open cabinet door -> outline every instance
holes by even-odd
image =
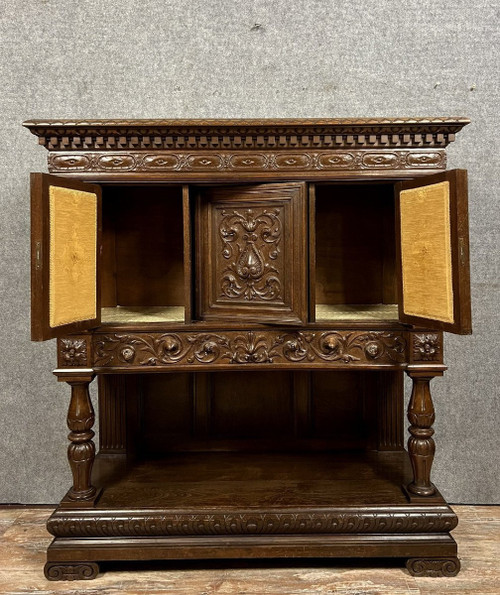
[[[42,341],[69,333],[79,332],[100,325],[99,256],[101,241],[101,187],[36,172],[31,177],[31,235],[32,239],[31,256],[31,325],[33,341]]]
[[[467,183],[467,172],[463,170],[453,170],[396,184],[396,214],[398,261],[400,269],[399,282],[399,318],[403,322],[458,334],[471,334],[471,326]]]

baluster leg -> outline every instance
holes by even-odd
[[[413,471],[413,481],[407,486],[408,492],[420,496],[432,496],[437,491],[431,480],[431,469],[435,452],[435,444],[433,438],[434,430],[432,426],[435,420],[435,414],[430,391],[430,380],[443,372],[422,371],[407,372],[413,382],[413,388],[408,410],[408,419],[411,424],[409,428],[410,436],[408,442],[408,450]]]
[[[69,499],[78,501],[92,499],[96,492],[96,488],[91,485],[91,472],[95,457],[95,445],[92,439],[95,434],[91,429],[95,420],[94,412],[89,393],[89,385],[94,376],[85,379],[65,380],[71,387],[71,399],[68,412],[67,423],[70,432],[68,436],[70,443],[68,447],[68,457],[73,477],[73,485],[68,494]]]

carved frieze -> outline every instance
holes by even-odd
[[[406,357],[406,342],[403,333],[380,331],[340,331],[326,330],[302,331],[256,330],[195,333],[190,332],[152,333],[114,333],[94,336],[95,367],[129,366],[140,368],[155,366],[203,366],[208,364],[223,365],[281,364],[294,366],[298,364],[330,366],[360,365],[393,365],[405,363]]]
[[[271,512],[245,511],[228,513],[210,512],[195,513],[179,512],[169,514],[149,512],[131,512],[125,515],[102,512],[98,514],[82,514],[65,512],[61,518],[54,514],[48,521],[47,530],[56,537],[104,537],[198,535],[284,534],[337,533],[435,533],[451,531],[457,524],[457,516],[448,508],[439,511],[423,508],[416,514],[406,510],[397,511],[386,509],[365,512],[344,510],[309,512]]]
[[[187,173],[214,172],[273,172],[286,171],[290,172],[335,171],[429,169],[444,169],[446,165],[446,155],[444,150],[410,150],[374,151],[360,150],[315,152],[305,149],[282,153],[272,152],[250,151],[251,147],[245,147],[246,150],[236,153],[219,152],[215,149],[202,151],[198,153],[179,151],[149,153],[146,151],[134,152],[78,153],[62,153],[54,152],[49,155],[49,171],[54,173],[70,171],[88,172],[178,172]]]

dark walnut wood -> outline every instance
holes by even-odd
[[[431,469],[435,452],[435,444],[432,437],[434,433],[432,426],[435,420],[435,413],[430,391],[430,382],[435,376],[442,375],[442,372],[408,371],[413,383],[412,393],[408,408],[408,418],[411,424],[409,428],[410,436],[408,443],[408,450],[413,470],[413,480],[408,486],[408,491],[419,496],[432,496],[436,490],[430,479]]]
[[[45,576],[50,580],[94,579],[102,562],[136,560],[384,557],[406,561],[408,571],[415,576],[454,576],[460,568],[452,532],[458,519],[431,481],[434,411],[429,387],[431,379],[444,373],[443,332],[470,333],[466,172],[446,170],[446,147],[469,121],[464,118],[377,118],[371,119],[183,120],[35,120],[24,123],[48,151],[49,174],[35,174],[32,179],[32,324],[34,341],[57,337],[57,379],[70,385],[68,458],[74,482],[46,526],[55,539],[48,548]],[[79,243],[86,241],[77,225],[55,251],[50,224],[60,207],[69,230],[79,214],[70,199],[97,206],[95,226],[86,232],[96,239],[94,276],[85,273],[85,287],[96,288],[95,304],[88,290],[80,312],[66,314],[58,328],[51,294],[57,279],[61,304],[77,310]],[[419,234],[425,223],[405,191],[414,189],[425,199],[444,181],[449,195],[436,197],[449,231],[439,232],[439,256],[428,246],[413,255],[413,233]],[[445,306],[429,303],[430,283],[419,283],[431,264],[449,272]],[[89,383],[98,375],[99,453],[95,452]],[[405,451],[404,410],[404,374],[411,376],[413,388],[408,411],[410,437]]]
[[[444,169],[446,165],[445,147],[454,140],[455,133],[469,123],[468,119],[427,118],[404,119],[378,118],[372,119],[192,120],[114,120],[78,121],[34,120],[23,123],[49,151],[49,170],[53,173],[73,173],[81,177],[104,178],[110,175],[126,179],[135,174],[141,178],[184,179],[215,179],[222,176],[255,177],[271,178],[280,174],[293,179],[304,177],[347,176],[354,171],[359,175],[385,176],[388,171],[398,171],[405,177],[411,176],[420,170],[429,171]]]
[[[199,319],[222,319],[237,316],[239,320],[299,322],[306,322],[306,236],[302,232],[306,220],[305,202],[306,188],[305,184],[294,183],[221,188],[200,191],[197,198],[196,269]]]
[[[281,367],[320,367],[324,368],[374,365],[398,367],[406,361],[406,342],[405,332],[312,330],[261,330],[247,331],[194,332],[152,333],[128,333],[98,334],[94,335],[94,367],[99,368],[132,368],[140,369],[168,367],[189,368],[216,366],[244,367],[275,364]]]
[[[63,580],[67,581],[80,580],[90,580],[96,578],[99,572],[99,566],[95,562],[73,563],[67,563],[59,562],[55,563],[47,562],[44,569],[45,577],[49,580],[54,581]]]
[[[458,558],[454,557],[450,558],[412,558],[407,561],[406,566],[409,572],[412,576],[425,577],[452,577],[457,575],[460,569],[460,562]]]
[[[77,380],[66,380],[71,387],[71,399],[68,412],[67,423],[70,432],[68,437],[71,442],[68,448],[68,457],[73,477],[73,485],[68,494],[69,499],[77,501],[89,500],[96,494],[96,488],[91,485],[91,473],[95,455],[95,445],[92,439],[95,435],[92,429],[95,419],[93,407],[90,399],[88,387],[93,375],[87,381]]]

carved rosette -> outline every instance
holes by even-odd
[[[448,508],[439,511],[424,509],[417,511],[403,510],[399,512],[383,510],[361,512],[345,510],[312,512],[303,513],[298,511],[281,513],[250,511],[226,513],[205,512],[199,513],[180,512],[170,514],[156,513],[133,513],[123,516],[104,511],[97,514],[82,515],[65,512],[63,518],[57,518],[57,514],[52,516],[47,523],[48,532],[57,537],[103,537],[201,535],[286,534],[331,533],[447,533],[457,525],[457,516]]]
[[[280,278],[280,270],[272,264],[279,258],[281,252],[280,245],[282,238],[281,209],[277,208],[269,209],[247,209],[241,212],[236,210],[228,211],[223,208],[220,212],[219,234],[221,245],[221,252],[223,259],[227,261],[225,269],[221,271],[221,278],[220,297],[230,299],[243,299],[249,301],[282,301],[282,290]]]
[[[234,364],[245,365],[278,363],[293,366],[302,363],[307,365],[322,364],[326,367],[330,365],[396,365],[406,362],[406,341],[402,333],[381,331],[366,332],[360,331],[301,331],[258,330],[254,331],[237,331],[197,333],[184,332],[170,333],[151,333],[95,335],[94,340],[95,359],[94,365],[101,368],[130,366],[140,368],[152,366],[201,366],[207,364],[230,365]]]
[[[435,333],[412,333],[412,354],[414,362],[442,362],[442,335]]]
[[[89,365],[89,350],[86,337],[70,337],[58,339],[58,363],[59,367],[85,367]]]

